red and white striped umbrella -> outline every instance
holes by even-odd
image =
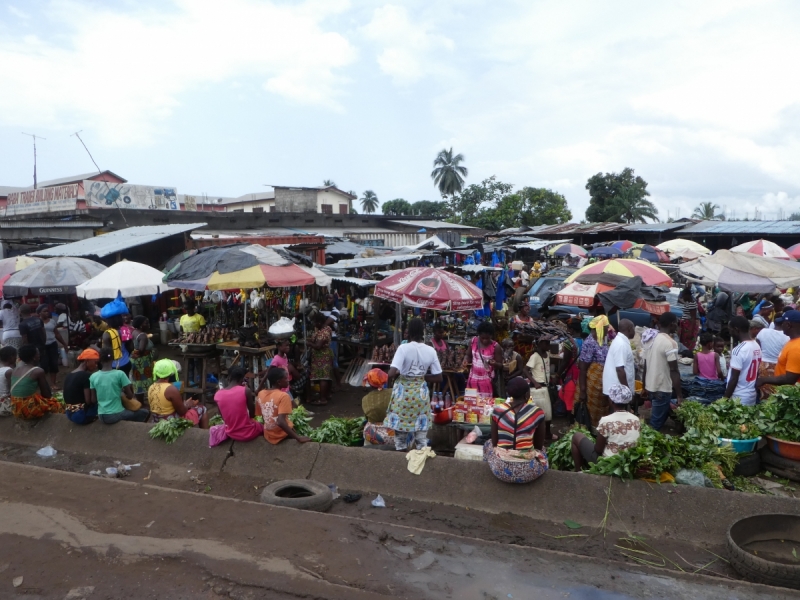
[[[747,242],[729,249],[733,252],[749,253],[765,257],[787,260],[795,260],[794,257],[783,248],[776,244],[767,240],[760,239],[755,241]]]
[[[445,311],[480,310],[483,306],[483,291],[463,278],[447,271],[426,267],[413,267],[401,271],[375,284],[374,296],[414,307]]]

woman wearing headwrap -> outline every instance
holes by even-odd
[[[500,480],[507,483],[525,483],[535,480],[545,473],[549,466],[546,452],[544,448],[545,428],[545,412],[535,404],[528,402],[530,395],[530,387],[527,381],[520,376],[510,380],[507,386],[507,391],[510,397],[509,401],[494,407],[491,423],[491,438],[484,446],[484,461],[488,462],[491,472]]]
[[[587,404],[593,427],[597,427],[601,418],[608,414],[609,406],[608,399],[603,394],[603,369],[608,351],[608,343],[607,338],[609,326],[608,318],[603,314],[596,317],[584,319],[582,326],[584,331],[589,331],[588,337],[584,340],[578,362],[580,371],[577,401]]]
[[[362,398],[362,409],[367,419],[364,429],[365,444],[374,445],[387,445],[393,443],[394,437],[394,431],[383,426],[392,395],[392,388],[387,388],[388,376],[385,371],[377,368],[370,370],[363,379],[363,386],[370,391]]]
[[[181,417],[192,421],[195,425],[199,425],[203,429],[208,429],[209,416],[205,407],[201,405],[199,400],[191,399],[183,400],[180,391],[174,384],[178,379],[178,372],[174,362],[169,359],[162,359],[155,363],[153,370],[154,382],[149,388],[147,394],[151,412],[150,422],[154,422]]]
[[[100,352],[89,347],[77,357],[78,367],[66,376],[63,386],[63,396],[66,407],[65,411],[68,418],[76,424],[85,425],[91,423],[98,419],[97,406],[92,400],[90,385],[90,376],[99,369]]]
[[[641,426],[640,420],[629,411],[629,404],[632,398],[631,388],[618,383],[611,387],[609,394],[613,407],[613,412],[609,415],[602,418],[597,426],[597,438],[594,443],[582,433],[577,432],[573,435],[571,452],[575,466],[575,471],[581,471],[584,465],[596,463],[599,458],[613,456],[636,445],[640,436]]]

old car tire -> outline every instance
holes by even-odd
[[[332,492],[327,485],[315,481],[299,479],[301,480],[285,480],[272,483],[263,489],[260,500],[266,504],[305,510],[324,512],[328,510],[332,504],[333,500]]]
[[[762,462],[767,465],[785,470],[793,470],[800,474],[800,461],[796,461],[782,457],[773,452],[768,448],[766,447],[760,450],[760,454]]]
[[[727,544],[730,563],[738,573],[751,582],[796,589],[800,589],[800,566],[765,560],[746,550],[737,543],[734,538],[746,538],[748,534],[741,534],[742,525],[747,521],[765,519],[786,518],[796,520],[796,515],[760,515],[739,520],[732,525],[727,532]],[[737,534],[737,527],[741,530]]]
[[[761,456],[756,452],[740,455],[739,459],[735,468],[733,474],[737,476],[751,477],[757,475],[761,470]]]

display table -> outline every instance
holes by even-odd
[[[208,374],[214,372],[218,378],[221,373],[220,360],[220,354],[215,344],[182,344],[172,343],[170,346],[179,348],[181,353],[179,361],[181,365],[181,373],[185,386],[181,386],[181,393],[185,400],[187,396],[199,395],[204,401]],[[190,363],[194,363],[194,386],[190,386]]]
[[[236,342],[225,342],[227,343],[217,344],[217,348],[225,353],[232,352],[234,356],[233,360],[238,360],[240,363],[253,377],[247,377],[251,387],[255,392],[259,387],[260,383],[258,374],[267,368],[268,364],[274,356],[275,345],[255,348],[253,347],[241,346]]]

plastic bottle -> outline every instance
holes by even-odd
[[[450,408],[452,405],[452,399],[449,390],[445,393],[444,402],[445,409],[446,408]]]

